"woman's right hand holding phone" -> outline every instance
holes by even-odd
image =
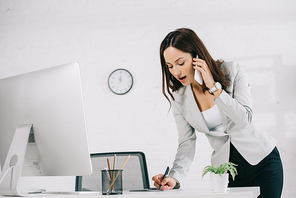
[[[194,78],[201,86],[203,84],[203,80],[201,74],[198,70],[199,69],[194,68],[198,66],[197,65],[193,65],[193,67],[195,70]],[[198,59],[198,54],[194,60],[193,58],[193,61],[197,61],[195,60]]]
[[[210,90],[215,84],[215,82],[212,75],[210,70],[206,62],[203,60],[197,57],[198,58],[193,58],[193,62],[194,68],[196,71],[194,72],[198,71],[201,75],[201,77],[207,88],[208,87]]]

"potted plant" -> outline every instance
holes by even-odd
[[[206,166],[203,170],[202,179],[206,173],[211,173],[211,179],[214,192],[225,192],[227,191],[228,179],[228,171],[234,180],[235,180],[235,177],[238,173],[236,167],[237,165],[231,162],[227,162],[227,163],[222,164],[218,167],[212,166]]]

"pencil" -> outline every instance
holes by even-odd
[[[111,170],[110,163],[109,159],[107,157],[107,162],[110,175],[110,176],[112,180],[112,176],[110,170]]]
[[[113,168],[113,173],[112,180],[111,183],[114,179],[115,174],[116,160],[116,154],[114,155]],[[114,186],[113,187],[114,189]]]
[[[116,158],[116,153],[114,156],[113,169],[114,170],[115,170]]]
[[[112,184],[113,186],[120,173],[120,171],[119,171],[116,176],[111,183],[107,191],[107,193],[112,186]],[[122,166],[121,166],[120,170],[122,170],[130,157],[130,154],[126,159]]]
[[[111,171],[110,161],[109,160],[107,156],[107,162],[109,171],[107,172],[109,172],[111,183],[113,180],[113,179]],[[114,189],[114,186],[112,186],[112,189]]]

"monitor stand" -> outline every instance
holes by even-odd
[[[28,195],[25,193],[20,193],[18,189],[18,182],[21,176],[24,160],[26,152],[29,135],[32,130],[33,132],[33,125],[31,124],[26,124],[24,125],[20,125],[16,130],[11,144],[0,176],[0,195],[13,196],[23,196]]]

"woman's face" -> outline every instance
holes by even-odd
[[[190,53],[186,53],[177,49],[173,47],[168,47],[163,53],[167,66],[168,67],[171,74],[185,86],[187,86],[191,84],[194,80],[194,76],[193,61],[192,57]]]

